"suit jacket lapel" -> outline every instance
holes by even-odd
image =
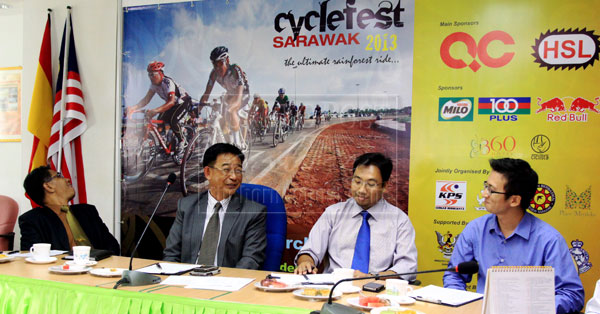
[[[191,233],[191,246],[193,249],[191,250],[192,258],[193,262],[195,262],[202,243],[202,239],[204,230],[204,226],[206,218],[207,205],[208,201],[208,192],[202,193],[204,194],[199,194],[199,198],[196,204],[196,219],[191,220],[198,223],[193,223]]]
[[[241,200],[239,194],[235,193],[232,197],[225,213],[225,215],[221,230],[217,256],[218,265],[223,265],[224,254],[228,237],[230,232],[232,228],[239,216],[239,213],[241,209]]]

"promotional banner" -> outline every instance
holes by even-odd
[[[205,191],[208,186],[203,174],[202,159],[204,150],[214,143],[226,141],[238,145],[245,154],[244,182],[266,185],[276,190],[284,200],[288,219],[286,246],[280,270],[293,271],[293,257],[302,246],[311,227],[327,206],[349,199],[353,161],[365,152],[381,152],[393,159],[394,169],[383,196],[391,203],[407,211],[412,95],[412,65],[414,2],[401,0],[383,1],[326,0],[322,1],[200,1],[131,7],[124,8],[122,91],[123,124],[121,141],[122,189],[122,243],[124,254],[128,254],[147,218],[156,205],[170,172],[179,176],[161,204],[147,244],[140,246],[139,256],[161,258],[165,240],[177,209],[177,202],[182,196]],[[275,114],[256,118],[248,113],[254,99],[266,100],[270,114],[280,91],[299,108],[305,106],[305,115],[291,115],[290,127],[277,128]],[[213,77],[213,62],[226,51],[230,62],[222,79]],[[239,92],[242,103],[239,124],[239,135],[235,135],[237,123],[229,111]],[[237,81],[242,81],[242,91],[234,90]],[[265,127],[257,131],[253,128],[256,121]],[[323,115],[317,119],[317,107]]]
[[[600,216],[593,196],[598,193],[600,166],[597,161],[596,135],[600,131],[599,78],[600,23],[594,9],[600,5],[599,1],[565,3],[557,1],[534,2],[512,1],[426,2],[417,2],[415,11],[414,79],[413,96],[414,110],[411,154],[409,215],[416,229],[420,269],[436,269],[447,264],[457,240],[466,224],[486,213],[481,192],[490,172],[489,159],[506,157],[526,159],[539,176],[539,186],[528,211],[558,229],[567,242],[585,288],[586,300],[592,295],[595,281],[600,277],[598,268],[600,249],[596,242],[595,228],[600,222]],[[426,284],[442,285],[442,275],[430,275],[419,278]],[[475,277],[468,288],[474,290],[478,281]]]

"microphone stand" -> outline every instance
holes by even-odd
[[[324,304],[320,312],[322,314],[347,314],[362,313],[362,312],[341,304],[336,303],[332,303],[332,298],[334,290],[340,283],[345,282],[361,280],[372,279],[378,280],[382,278],[390,278],[402,276],[438,272],[447,272],[445,271],[455,272],[463,274],[473,274],[478,272],[478,267],[477,262],[473,261],[469,262],[465,262],[458,265],[454,268],[420,271],[414,272],[378,275],[363,277],[348,278],[342,279],[335,283],[331,289],[329,295],[328,302]]]
[[[140,286],[160,283],[162,279],[158,276],[138,271],[132,271],[132,263],[134,255],[138,248],[154,216],[166,193],[169,188],[175,180],[177,176],[173,173],[170,173],[167,181],[167,185],[164,190],[148,221],[132,253],[130,258],[129,269],[122,272],[122,277],[115,285],[112,289],[117,289],[120,285],[127,286]]]

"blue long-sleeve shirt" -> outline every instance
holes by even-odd
[[[555,297],[556,313],[562,314],[581,310],[584,303],[584,290],[565,240],[559,232],[548,224],[529,213],[525,213],[514,233],[507,238],[503,234],[499,228],[496,215],[490,214],[477,218],[467,225],[459,237],[450,260],[449,267],[454,267],[462,262],[476,260],[479,264],[477,288],[477,293],[484,293],[487,271],[490,266],[553,266],[555,273]],[[472,275],[461,275],[456,273],[446,272],[443,277],[444,287],[465,290],[466,283],[472,281]]]

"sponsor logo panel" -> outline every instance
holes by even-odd
[[[579,274],[583,274],[591,269],[593,265],[589,262],[590,258],[588,252],[583,248],[584,242],[577,239],[572,241],[571,242],[571,247],[569,250],[571,254],[577,265]]]
[[[538,214],[543,214],[549,211],[554,207],[556,200],[555,194],[552,188],[547,185],[543,184],[538,184],[538,188],[537,188],[533,198],[528,209],[532,212]]]
[[[436,192],[435,209],[439,210],[466,211],[466,201],[467,181],[436,181]]]
[[[595,34],[593,30],[584,29],[555,30],[540,34],[540,37],[536,39],[532,47],[534,52],[532,54],[535,58],[534,62],[539,63],[540,67],[546,67],[548,71],[552,69],[569,70],[577,70],[581,68],[585,69],[589,66],[593,66],[595,61],[599,59],[599,55],[600,45],[599,36]]]
[[[546,117],[546,121],[553,122],[587,122],[591,113],[600,114],[600,111],[596,108],[600,103],[600,97],[597,97],[592,101],[582,97],[574,97],[566,96],[564,97],[556,97],[549,99],[544,99],[540,97],[537,97],[537,106],[538,108],[535,113],[538,114],[543,113]]]
[[[532,160],[548,160],[550,155],[545,153],[550,149],[551,143],[549,137],[543,134],[538,134],[532,138],[530,142],[530,147],[534,153],[530,155]]]
[[[473,121],[473,103],[474,99],[473,97],[459,98],[453,98],[443,97],[439,99],[439,114],[438,121]]]
[[[440,47],[440,56],[445,65],[453,69],[462,69],[468,66],[474,73],[484,66],[490,68],[500,68],[508,64],[513,58],[515,54],[509,46],[513,46],[515,42],[511,35],[501,30],[495,30],[484,34],[478,42],[470,34],[463,32],[456,32],[449,35],[444,39]],[[450,51],[457,48],[450,49],[455,45],[465,49],[469,56],[466,60],[458,59],[451,55]]]

